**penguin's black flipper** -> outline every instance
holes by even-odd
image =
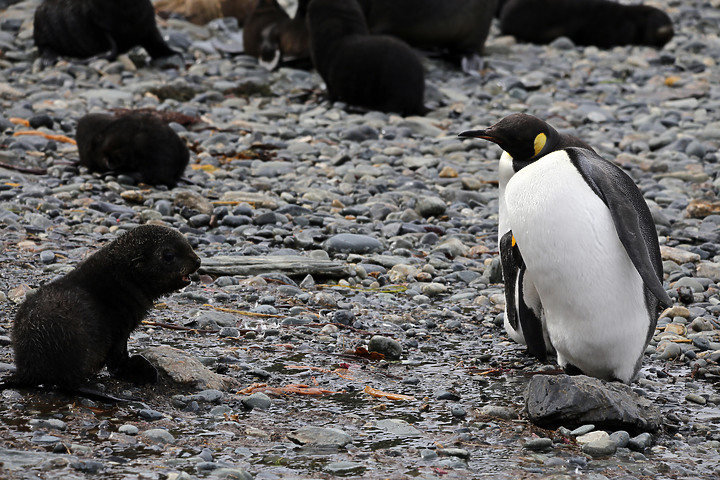
[[[645,285],[664,307],[672,306],[672,301],[662,285],[662,262],[654,223],[649,209],[642,195],[633,181],[622,169],[591,151],[580,148],[567,148],[566,151],[571,161],[586,182],[609,209],[619,238]]]
[[[524,263],[519,268],[517,304],[518,302],[518,315],[519,321],[528,350],[532,355],[542,362],[547,362],[547,348],[545,342],[545,337],[541,320],[527,304],[525,301],[524,286],[524,279],[526,271]]]
[[[513,235],[511,230],[503,235],[500,241],[499,249],[504,283],[504,290],[506,306],[506,315],[509,323],[513,329],[518,330],[519,321],[518,320],[515,298],[517,278],[520,265],[516,261],[513,252]]]
[[[543,362],[547,361],[547,349],[541,320],[527,304],[524,298],[524,277],[526,269],[519,247],[515,244],[512,231],[508,231],[501,239],[499,248],[505,286],[506,314],[508,318],[508,323],[516,330],[520,329],[529,352],[535,357]]]

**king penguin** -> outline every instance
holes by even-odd
[[[586,143],[572,136],[560,134],[547,123],[531,115],[513,114],[487,129],[462,132],[459,136],[481,138],[496,143],[504,150],[499,167],[499,242],[506,285],[506,326],[512,338],[526,344],[531,353],[541,359],[554,349],[559,365],[568,370],[578,369],[589,376],[628,383],[636,377],[644,351],[654,331],[660,307],[673,304],[662,285],[662,267],[656,231],[649,209],[635,183],[618,167],[601,157]]]

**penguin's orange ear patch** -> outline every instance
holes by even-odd
[[[515,247],[516,245],[516,240],[514,236],[514,234],[511,238],[511,247]]]
[[[541,152],[545,145],[547,138],[545,134],[544,133],[540,133],[535,137],[534,142],[534,151],[535,155],[537,155]]]

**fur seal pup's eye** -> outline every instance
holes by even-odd
[[[169,263],[173,262],[176,258],[176,253],[170,250],[166,250],[162,252],[161,257],[164,262]]]

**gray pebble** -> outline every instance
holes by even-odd
[[[403,349],[401,344],[395,340],[384,336],[374,335],[368,343],[368,351],[373,352],[377,352],[383,354],[387,360],[399,360],[402,355]]]
[[[258,393],[254,393],[246,397],[242,398],[241,402],[246,408],[253,409],[265,410],[270,407],[272,402],[270,398],[265,394],[260,392]]]
[[[550,449],[552,447],[553,443],[552,439],[548,438],[536,438],[526,441],[523,445],[523,447],[529,450],[538,451],[542,451]]]

